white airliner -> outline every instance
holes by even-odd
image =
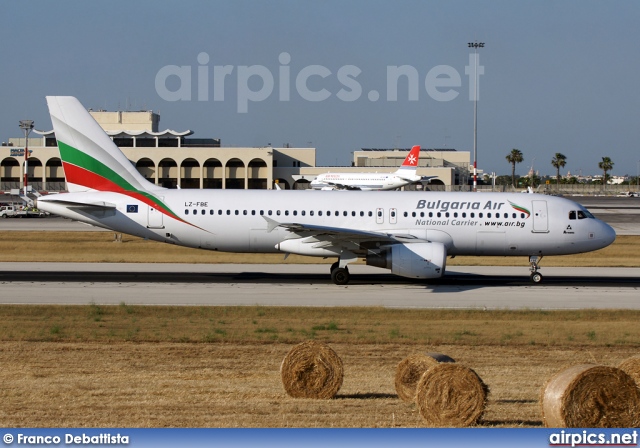
[[[606,247],[615,240],[615,232],[609,225],[593,217],[582,205],[563,198],[533,194],[374,191],[370,192],[164,189],[146,181],[75,97],[46,97],[62,160],[69,193],[45,196],[36,200],[39,209],[104,228],[158,241],[212,251],[297,254],[338,259],[331,267],[331,278],[337,284],[346,284],[350,277],[347,264],[363,258],[368,265],[390,269],[393,274],[416,279],[432,279],[444,276],[447,255],[520,256],[529,258],[532,281],[539,282],[538,261],[542,256],[581,253]]]
[[[310,188],[318,190],[394,190],[407,185],[419,182],[426,182],[435,176],[420,176],[416,174],[419,158],[420,146],[413,146],[409,153],[398,170],[392,173],[377,173],[373,172],[353,173],[325,173],[318,176],[310,183]]]

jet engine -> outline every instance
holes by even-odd
[[[446,268],[446,248],[443,243],[435,242],[421,243],[399,244],[390,246],[378,254],[371,254],[366,256],[366,264],[383,268],[390,269],[393,274],[405,277],[412,278],[426,279],[431,278],[439,278],[443,276]]]

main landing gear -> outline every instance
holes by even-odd
[[[530,273],[530,278],[533,283],[538,283],[542,282],[543,278],[542,273],[541,275],[538,271],[539,267],[538,264],[541,260],[543,256],[537,257],[539,256],[530,256],[529,259],[530,267],[531,275]]]
[[[339,267],[339,261],[331,265],[331,278],[333,282],[337,285],[345,285],[349,282],[350,276],[349,270],[346,266],[343,268]]]
[[[345,251],[341,255],[338,261],[331,265],[331,278],[333,282],[337,285],[345,285],[349,282],[350,278],[350,274],[346,264],[357,260],[357,257],[353,253]]]

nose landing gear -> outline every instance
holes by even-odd
[[[533,256],[529,256],[530,270],[530,278],[533,283],[538,283],[542,282],[543,278],[542,274],[538,272],[539,267],[538,264],[543,257]]]

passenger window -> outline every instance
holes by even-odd
[[[189,214],[189,210],[187,209],[185,209],[185,215],[188,215]]]
[[[222,210],[218,210],[218,215],[222,215],[223,211]]]
[[[408,217],[408,212],[404,212],[403,215],[404,217]]]
[[[231,213],[230,209],[229,211],[228,209],[226,212],[227,215],[230,215]]]
[[[479,214],[479,218],[483,218],[483,214],[481,211]]]
[[[369,211],[368,214],[369,217],[372,217],[373,216],[373,212],[371,211]]]
[[[524,213],[520,213],[522,214],[520,215],[523,220],[525,218],[525,214]]]
[[[323,214],[324,213],[320,210],[318,213],[318,216],[322,216]]]
[[[206,211],[204,209],[202,210],[201,211],[201,215],[205,215]]]
[[[473,211],[470,215],[471,218],[475,218],[475,214]]]
[[[442,215],[441,212],[437,212],[437,215],[436,215],[439,219]]]
[[[433,212],[429,212],[429,217],[432,218],[433,216]]]
[[[416,212],[412,212],[412,217],[416,217]]]
[[[489,213],[487,213],[487,217],[490,218],[492,217],[492,215],[489,211]]]
[[[284,213],[286,217],[287,216],[289,215],[289,211],[287,210],[286,209]]]
[[[462,214],[462,218],[466,218],[466,212],[463,212]]]
[[[310,212],[310,216],[314,216],[314,212],[312,209]]]
[[[214,215],[214,210],[210,210],[210,215]]]
[[[348,212],[347,211],[343,211],[343,216],[346,216],[344,217],[348,216]]]
[[[454,216],[453,214],[454,218],[456,218],[458,217],[458,213],[456,212],[454,212]]]
[[[255,215],[256,213],[255,209],[254,211],[253,209],[251,212],[252,215]]]
[[[193,212],[194,215],[197,215],[197,210],[194,209]]]
[[[239,210],[235,210],[235,215],[239,215]]]
[[[450,216],[449,212],[446,212],[445,214],[445,218],[446,216],[447,218]]]
[[[379,216],[377,217],[382,217],[382,211],[378,211],[377,215]]]
[[[394,211],[391,212],[391,217],[395,217],[396,216],[396,212]]]
[[[424,212],[421,212],[420,214],[420,218],[421,216],[422,218],[425,216]]]
[[[280,210],[277,210],[276,212],[276,216],[277,214],[278,216],[281,214]]]
[[[243,213],[243,215],[247,215],[247,210],[244,210]]]
[[[306,213],[303,209],[301,212],[302,217],[303,215],[304,217]]]
[[[365,213],[362,211],[360,211],[360,216],[363,217],[364,217]]]
[[[271,216],[272,214],[272,210],[268,210],[268,215]]]
[[[260,210],[259,213],[260,216],[263,216],[264,215],[264,211],[262,210]]]

